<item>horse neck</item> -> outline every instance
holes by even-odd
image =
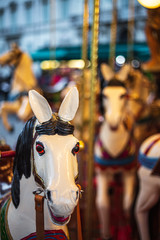
[[[15,70],[13,80],[12,88],[16,89],[17,88],[15,87],[20,88],[21,91],[27,91],[31,89],[36,87],[37,83],[37,81],[32,70],[32,62],[28,54],[24,53],[23,53],[21,57],[21,59],[16,69]]]
[[[34,202],[34,198],[33,191],[35,191],[37,187],[36,188],[36,183],[35,183],[33,175],[31,175],[31,177],[27,179],[23,176],[22,175],[22,179],[20,181],[20,202],[18,207],[16,210],[14,206],[13,207],[11,203],[11,208],[14,213],[15,210],[17,214],[21,214],[21,212],[25,213],[25,216],[30,217],[32,218],[33,216]]]
[[[99,137],[101,141],[103,146],[105,149],[110,151],[111,155],[115,156],[117,155],[124,149],[128,142],[130,137],[130,131],[128,131],[125,127],[123,123],[120,123],[118,129],[114,131],[112,130],[111,129],[107,121],[104,121],[101,127]]]
[[[14,206],[12,201],[10,205],[8,212],[8,223],[11,235],[12,235],[13,239],[21,239],[21,238],[30,234],[36,232],[36,217],[34,196],[33,191],[34,191],[38,188],[37,187],[32,174],[31,177],[27,179],[23,176],[20,182],[20,203],[17,209]],[[46,201],[44,201],[44,219],[45,229],[54,230],[62,229],[66,234],[67,235],[68,233],[66,224],[65,226],[57,226],[52,223],[50,219],[49,213]]]
[[[120,123],[118,127],[119,128],[115,130],[115,131],[111,129],[107,121],[105,119],[104,122],[102,124],[100,131],[100,135],[105,135],[105,140],[107,136],[109,140],[110,139],[116,140],[116,139],[118,140],[124,133],[124,137],[125,135],[126,137],[130,135],[130,131],[127,129],[126,128],[123,122]]]

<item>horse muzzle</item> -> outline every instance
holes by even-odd
[[[79,191],[77,190],[72,190],[67,193],[67,196],[66,194],[59,196],[58,192],[55,190],[49,191],[51,190],[48,190],[46,191],[47,203],[51,219],[54,224],[59,225],[64,225],[66,224],[70,221],[70,217],[74,210],[78,202],[79,198]]]

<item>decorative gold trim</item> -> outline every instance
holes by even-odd
[[[89,108],[90,106],[89,123],[89,136],[88,149],[87,170],[87,177],[88,185],[87,198],[86,219],[86,227],[87,225],[85,240],[90,240],[91,238],[92,222],[91,215],[93,204],[93,162],[94,156],[93,151],[94,147],[95,127],[95,104],[96,101],[95,96],[95,92],[97,80],[97,76],[98,56],[98,45],[99,25],[99,8],[100,0],[94,0],[94,6],[92,32],[92,36],[91,57],[91,70],[90,91],[90,101]]]

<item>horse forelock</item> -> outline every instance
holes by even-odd
[[[125,83],[115,78],[115,79],[110,80],[106,86],[107,87],[122,87],[126,89]]]
[[[45,134],[46,135],[54,135],[56,134],[64,136],[71,134],[73,134],[74,128],[74,126],[68,122],[66,122],[62,120],[55,114],[50,120],[41,124],[36,126],[36,133],[39,135]]]

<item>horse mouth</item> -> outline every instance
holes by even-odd
[[[110,128],[112,131],[116,131],[118,128],[118,126],[110,126]]]
[[[52,222],[56,225],[64,225],[68,223],[70,219],[70,216],[57,216],[53,214],[53,212],[50,207],[48,203],[48,207],[50,215]]]

